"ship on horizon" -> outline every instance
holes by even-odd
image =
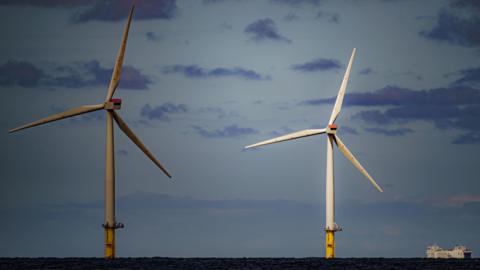
[[[427,258],[432,258],[436,259],[441,258],[467,259],[473,258],[472,257],[472,251],[468,248],[465,246],[461,245],[457,245],[452,249],[444,249],[435,244],[435,245],[428,246],[426,253]]]

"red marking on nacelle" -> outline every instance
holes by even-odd
[[[115,103],[122,103],[122,100],[117,98],[113,98],[109,100],[112,102]]]
[[[335,124],[331,124],[327,126],[332,130],[336,130],[337,129],[337,125]]]

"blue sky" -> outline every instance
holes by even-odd
[[[386,192],[378,193],[344,157],[335,152],[336,222],[345,229],[337,235],[337,254],[341,257],[423,257],[426,246],[435,243],[447,247],[460,243],[480,251],[478,228],[480,204],[478,155],[480,150],[480,78],[479,53],[480,5],[475,1],[315,0],[93,1],[0,0],[0,94],[4,104],[0,108],[2,178],[0,182],[0,256],[102,256],[103,230],[104,112],[77,117],[9,135],[8,129],[72,107],[100,102],[104,97],[130,5],[135,1],[137,6],[129,37],[121,82],[115,97],[124,99],[120,114],[174,177],[170,181],[120,132],[116,131],[117,220],[127,225],[118,234],[118,256],[324,256],[325,137],[313,137],[248,151],[241,150],[246,145],[296,130],[325,127],[352,48],[358,48],[343,109],[337,122],[344,142]]]

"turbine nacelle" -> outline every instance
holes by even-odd
[[[121,99],[113,98],[108,101],[104,103],[104,109],[109,110],[120,110],[121,108],[122,101]]]
[[[336,133],[338,126],[335,124],[329,124],[326,128],[326,133],[329,134],[336,134]]]

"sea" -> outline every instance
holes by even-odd
[[[365,269],[386,270],[395,270],[399,269],[412,270],[433,270],[466,269],[480,269],[480,259],[470,259],[466,260],[450,259],[400,258],[338,258],[331,260],[327,260],[323,258],[174,258],[154,257],[152,258],[119,258],[112,260],[106,260],[102,258],[0,258],[0,269],[10,270],[23,269],[47,269],[51,270],[56,269],[117,269],[122,270],[145,269],[175,270],[179,269],[192,270],[202,270],[204,269],[221,270],[225,269],[230,270],[268,270],[293,269],[297,270],[308,269],[344,269],[361,270]]]

